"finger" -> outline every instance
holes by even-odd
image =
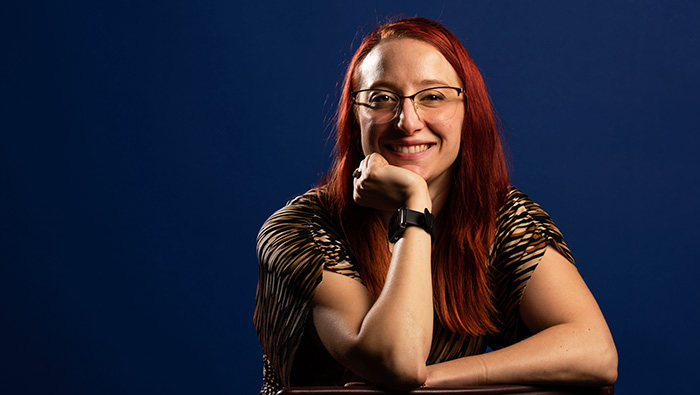
[[[353,171],[352,176],[353,185],[354,189],[354,198],[356,199],[357,195],[357,191],[359,184],[360,180],[366,172],[366,163],[367,157],[365,157],[359,163],[357,168]]]
[[[389,163],[386,160],[381,154],[375,152],[364,159],[367,160],[367,166],[370,167],[374,167],[376,166],[381,167]]]
[[[368,158],[366,157],[362,159],[358,165],[358,167],[354,170],[352,175],[356,180],[360,178],[363,174],[366,174],[366,163]]]
[[[370,156],[365,156],[360,162],[356,170],[358,174],[359,173],[357,177],[353,177],[353,198],[356,203],[361,204],[364,199],[363,199],[365,192],[363,192],[364,188],[364,184],[367,182],[367,178],[369,171],[369,164]]]
[[[362,170],[361,168],[362,173],[365,177],[374,178],[378,175],[377,171],[378,171],[385,167],[388,163],[385,158],[381,155],[377,153],[373,153],[365,158]]]

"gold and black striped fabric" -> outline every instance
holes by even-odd
[[[323,189],[313,189],[289,202],[266,221],[258,234],[257,249],[259,264],[259,276],[254,313],[254,322],[264,354],[263,383],[260,394],[274,394],[285,385],[311,385],[294,376],[296,371],[317,372],[323,380],[315,380],[312,385],[336,385],[348,377],[348,372],[338,377],[326,377],[344,371],[342,367],[320,351],[317,359],[309,352],[303,352],[303,361],[295,360],[301,344],[309,344],[309,339],[314,339],[313,325],[307,324],[315,288],[321,282],[323,270],[328,270],[342,274],[361,282],[354,259],[350,254],[340,224],[322,205]],[[500,333],[489,336],[468,336],[448,331],[436,321],[428,364],[436,363],[485,352],[488,347],[496,349],[510,345],[530,335],[519,314],[520,301],[524,288],[548,245],[552,245],[573,264],[573,258],[559,230],[544,210],[516,188],[510,188],[505,205],[499,210],[495,239],[488,262]]]

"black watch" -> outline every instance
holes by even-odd
[[[389,224],[389,229],[388,236],[390,242],[394,243],[401,238],[407,226],[417,226],[422,228],[430,234],[432,242],[434,239],[434,217],[427,208],[422,212],[411,210],[403,207],[398,209],[396,213],[392,217]]]

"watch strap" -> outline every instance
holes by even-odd
[[[393,243],[399,240],[408,226],[417,226],[423,229],[430,234],[432,242],[434,239],[434,217],[427,208],[422,212],[411,210],[405,207],[403,207],[398,209],[396,213],[392,217],[389,228],[389,240]]]

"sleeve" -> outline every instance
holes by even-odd
[[[551,245],[574,265],[574,259],[560,232],[548,214],[525,194],[513,188],[508,195],[506,203],[499,212],[497,232],[491,258],[491,271],[494,299],[501,331],[490,340],[490,346],[494,349],[505,347],[521,340],[531,335],[521,318],[519,312],[522,295],[528,281],[544,253],[547,246]]]
[[[275,213],[264,223],[257,237],[257,250],[259,266],[259,276],[253,317],[257,333],[265,355],[266,365],[265,377],[273,375],[284,385],[289,385],[293,361],[301,340],[315,290],[322,278],[323,269],[333,270],[353,277],[356,272],[342,241],[338,239],[336,229],[329,224],[329,215],[321,210],[311,192],[294,199],[286,206]]]

